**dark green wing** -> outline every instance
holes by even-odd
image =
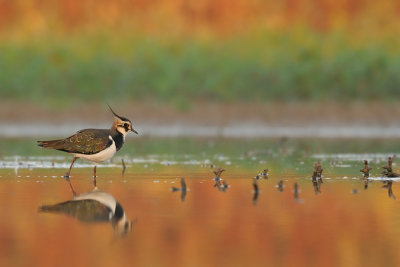
[[[87,129],[76,132],[76,134],[64,139],[64,143],[62,149],[58,149],[71,153],[90,154],[95,154],[103,150],[112,144],[112,142],[109,138],[110,134],[110,131],[106,129]]]

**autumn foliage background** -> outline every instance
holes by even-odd
[[[235,0],[157,1],[145,0],[52,1],[0,0],[0,98],[16,101],[27,98],[48,103],[64,104],[74,101],[96,101],[122,98],[128,101],[150,100],[162,103],[171,103],[183,109],[193,101],[291,101],[295,100],[328,101],[393,101],[400,97],[400,74],[399,37],[400,31],[400,2],[393,0],[380,1],[362,0],[290,0],[282,1],[264,0]]]

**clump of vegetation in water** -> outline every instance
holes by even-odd
[[[382,166],[383,170],[384,169],[381,174],[382,174],[383,177],[387,177],[391,178],[398,177],[400,176],[398,173],[394,172],[392,167],[393,159],[396,157],[394,156],[392,157],[388,157],[388,164],[386,166]]]
[[[365,178],[369,178],[370,174],[370,170],[373,170],[371,169],[373,168],[369,167],[368,162],[367,160],[364,160],[364,167],[363,169],[359,169],[361,170],[359,171],[363,173],[363,177]]]
[[[314,169],[312,177],[313,182],[318,180],[319,181],[322,183],[322,175],[323,169],[321,164],[320,161],[319,161],[314,164]]]
[[[364,168],[359,170],[361,171],[360,172],[364,173],[363,174],[364,188],[365,190],[368,189],[369,180],[368,179],[370,176],[370,170],[373,170],[371,169],[373,168],[369,167],[368,162],[367,160],[364,160]]]

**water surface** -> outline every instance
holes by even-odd
[[[51,152],[12,155],[4,153],[0,161],[0,262],[1,266],[172,266],[362,266],[400,265],[400,259],[397,252],[400,243],[400,224],[398,195],[400,185],[395,178],[390,187],[379,175],[381,166],[392,153],[390,144],[381,143],[380,150],[375,145],[366,149],[356,145],[338,148],[334,145],[319,146],[314,143],[290,143],[286,146],[280,141],[269,141],[270,149],[265,151],[260,140],[255,143],[228,143],[223,150],[220,143],[205,146],[203,141],[187,142],[188,148],[180,151],[168,150],[169,145],[161,142],[162,149],[170,153],[155,153],[157,148],[147,148],[148,153],[120,154],[111,162],[106,162],[98,167],[98,189],[112,195],[122,206],[127,218],[132,224],[132,230],[122,236],[114,230],[111,222],[84,222],[64,214],[38,212],[39,207],[71,200],[74,196],[69,185],[63,177],[71,159],[63,154]],[[91,164],[80,159],[72,172],[71,183],[77,195],[93,191]],[[226,190],[217,190],[211,167],[222,166],[227,170],[221,175],[229,186]],[[316,185],[311,181],[312,163],[321,160],[324,170],[323,183]],[[374,178],[366,184],[359,173],[364,159],[369,159]],[[258,195],[254,192],[253,177],[265,167],[271,168],[269,180],[258,180]],[[172,187],[180,188],[180,177],[185,177],[187,189],[184,199],[180,191],[172,192]],[[123,176],[121,158],[125,160],[127,168]],[[283,179],[283,190],[278,190],[277,183]],[[139,146],[135,152],[147,150]],[[293,190],[296,182],[299,191]]]

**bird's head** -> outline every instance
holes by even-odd
[[[132,122],[128,119],[124,117],[117,115],[112,109],[108,104],[108,106],[110,110],[113,114],[115,118],[112,128],[119,132],[125,136],[127,132],[131,131],[137,134],[138,134],[138,132],[132,128]]]
[[[122,218],[113,225],[114,235],[118,237],[122,237],[125,236],[131,232],[132,232],[132,226],[135,223],[125,217],[125,216]]]

